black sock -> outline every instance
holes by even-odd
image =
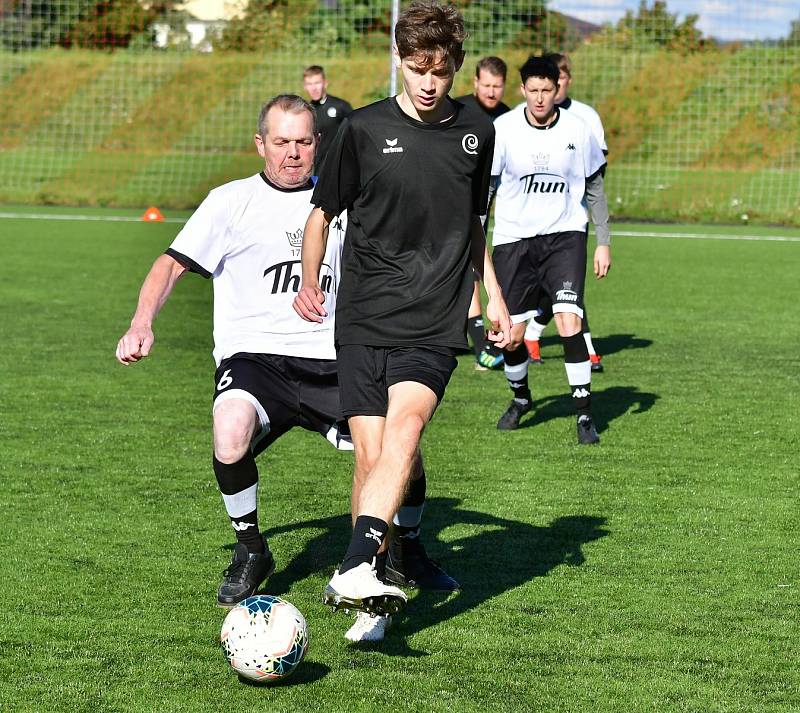
[[[237,542],[244,544],[250,553],[263,553],[266,549],[258,526],[257,507],[257,495],[258,473],[254,457],[249,448],[244,457],[236,463],[226,464],[213,457],[213,469],[233,528],[236,534]]]
[[[529,404],[532,398],[528,383],[527,367],[529,362],[529,355],[526,347],[523,342],[513,351],[504,350],[504,371],[509,385],[514,395],[514,400],[524,405]]]
[[[371,562],[377,555],[378,551],[384,540],[388,531],[388,524],[379,518],[363,515],[359,515],[356,519],[353,529],[351,541],[344,559],[338,571],[343,573],[360,565],[365,562]]]
[[[591,415],[591,364],[587,346],[582,331],[575,335],[561,338],[564,348],[565,366],[573,400],[578,416]]]
[[[420,525],[426,497],[426,475],[423,469],[420,477],[410,481],[408,489],[399,509],[393,519],[394,538],[416,538],[419,534]]]
[[[476,357],[478,357],[485,344],[486,338],[484,323],[481,315],[474,317],[468,317],[467,322],[467,331],[473,344],[473,349],[475,353]]]

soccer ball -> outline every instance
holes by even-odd
[[[288,602],[278,597],[266,595],[257,595],[243,600],[230,610],[223,623],[221,633],[221,644],[222,650],[232,669],[245,678],[256,681],[273,682],[288,676],[295,670],[305,656],[309,643],[309,636],[305,619],[299,610]]]

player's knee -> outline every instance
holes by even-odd
[[[581,331],[582,327],[582,322],[581,317],[576,314],[568,312],[563,313],[557,313],[555,316],[556,325],[560,336],[565,337],[573,336]]]
[[[215,456],[221,463],[234,463],[240,461],[250,447],[253,434],[254,426],[253,421],[248,414],[231,410],[218,409],[214,414],[214,448]]]
[[[394,417],[391,427],[387,423],[387,431],[391,432],[398,447],[402,449],[404,454],[410,460],[414,458],[418,452],[419,441],[426,424],[425,419],[420,415],[415,413],[411,413]]]

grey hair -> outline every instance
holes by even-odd
[[[259,114],[257,132],[262,138],[267,135],[266,124],[266,120],[268,113],[273,107],[277,107],[286,112],[293,113],[301,113],[308,110],[312,119],[313,131],[316,135],[316,116],[313,108],[310,103],[298,95],[292,94],[281,94],[274,97],[264,104]]]

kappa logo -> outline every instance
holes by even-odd
[[[332,222],[330,227],[334,230],[341,231],[343,230],[343,225],[340,217],[336,217],[333,222]]]
[[[590,392],[586,389],[581,387],[577,389],[572,394],[573,398],[585,398],[590,396]]]
[[[294,232],[286,231],[286,235],[288,240],[290,244],[293,248],[298,248],[302,246],[304,232],[302,228]]]
[[[370,532],[364,534],[366,538],[373,539],[381,545],[383,533],[375,528],[370,527]]]
[[[254,523],[245,522],[241,521],[239,522],[232,522],[232,527],[238,532],[243,531],[251,527],[255,527]]]
[[[464,151],[468,154],[473,155],[477,155],[477,150],[479,143],[478,137],[474,134],[470,133],[465,135],[462,139],[462,147]]]
[[[567,150],[574,151],[576,150],[575,146],[573,143],[569,143],[567,147]]]
[[[385,139],[387,146],[383,148],[383,154],[398,153],[402,153],[404,150],[402,146],[397,146],[398,138],[392,139]]]

